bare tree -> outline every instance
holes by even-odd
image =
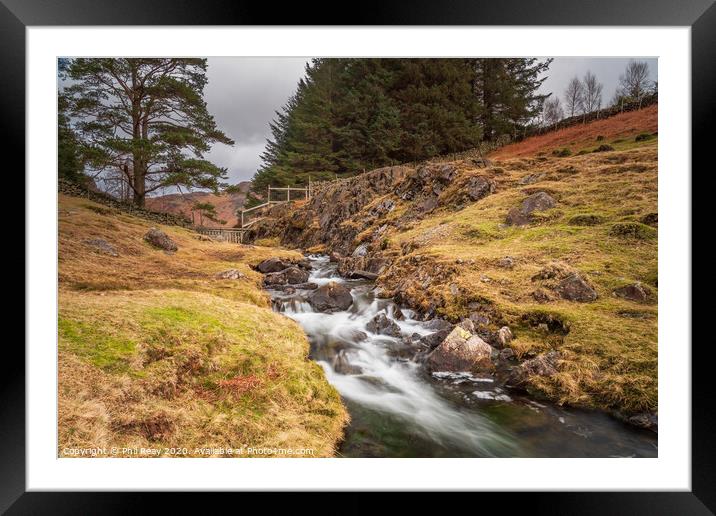
[[[628,97],[634,100],[641,100],[649,91],[651,86],[649,78],[649,67],[647,61],[638,61],[632,60],[628,64],[624,74],[619,77],[619,93],[623,96]]]
[[[548,99],[544,102],[542,115],[545,125],[552,125],[560,121],[564,116],[564,112],[560,101],[558,97],[555,97]]]
[[[585,75],[583,79],[584,90],[583,91],[583,109],[585,113],[590,113],[601,109],[603,84],[598,81],[596,76],[589,70]]]
[[[570,81],[565,91],[564,96],[567,111],[570,117],[573,116],[583,109],[584,86],[578,77],[574,76]]]

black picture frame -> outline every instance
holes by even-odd
[[[80,25],[422,25],[691,26],[692,43],[692,168],[712,162],[708,130],[716,105],[716,9],[713,0],[683,0],[675,3],[667,0],[558,0],[485,2],[477,0],[443,1],[362,1],[349,11],[334,3],[274,3],[221,0],[114,0],[0,0],[0,60],[3,79],[0,83],[0,108],[3,124],[3,144],[6,149],[24,149],[25,105],[25,30],[27,26]],[[692,339],[692,488],[691,492],[591,493],[470,493],[469,503],[477,508],[487,501],[525,507],[533,513],[568,514],[713,514],[716,510],[716,451],[711,437],[716,429],[715,418],[710,408],[715,386],[709,375],[708,339],[700,343],[687,334],[684,339]],[[144,512],[159,495],[130,493],[27,493],[25,487],[25,354],[14,342],[7,341],[2,366],[2,401],[0,405],[0,509],[10,514],[103,514]],[[347,510],[364,512],[373,504],[365,495],[352,494],[353,502],[324,502],[331,510],[338,503]],[[161,499],[162,512],[185,511],[189,508],[184,494],[174,494]],[[210,503],[202,505],[205,513],[213,504],[225,503],[225,496],[212,495]],[[423,495],[412,495],[410,504],[422,505]],[[24,166],[24,154],[16,152],[19,167]],[[272,501],[282,504],[286,497],[275,496]]]

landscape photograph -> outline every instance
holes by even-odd
[[[208,57],[65,57],[57,59],[58,308],[57,363],[57,456],[61,458],[496,458],[519,457],[658,458],[658,59],[654,57],[490,57],[436,58]]]

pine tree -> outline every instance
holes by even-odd
[[[109,169],[122,170],[128,157],[132,162],[131,173],[123,172],[127,184],[132,188],[134,204],[142,206],[147,193],[169,186],[179,186],[217,190],[226,176],[226,170],[215,165],[203,157],[214,142],[232,145],[233,141],[217,128],[213,117],[208,113],[203,94],[206,81],[206,59],[131,58],[71,59],[66,67],[67,76],[73,83],[64,90],[69,102],[69,111],[88,167],[98,170]]]

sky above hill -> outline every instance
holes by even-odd
[[[308,58],[223,57],[208,58],[208,82],[205,93],[209,111],[215,116],[218,126],[236,141],[235,146],[215,145],[207,156],[217,164],[228,169],[230,183],[249,180],[261,163],[260,155],[270,134],[269,123],[295,89],[297,82],[303,75]],[[566,58],[555,58],[542,85],[542,91],[555,93],[560,97],[570,79],[576,75],[581,78],[590,69],[604,85],[603,104],[607,104],[611,99],[618,84],[619,76],[627,65],[629,58]],[[657,79],[657,58],[647,58],[652,80]]]

